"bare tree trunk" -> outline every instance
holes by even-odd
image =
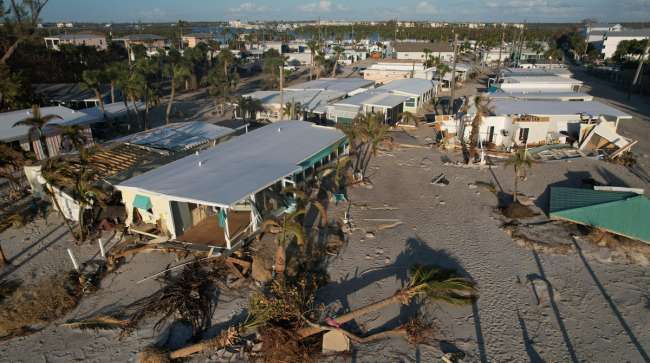
[[[518,203],[517,191],[518,187],[518,181],[519,177],[516,167],[515,170],[515,175],[514,184],[513,201],[514,203]]]
[[[172,110],[173,100],[174,102],[176,84],[174,75],[172,75],[171,80],[171,92],[169,100],[167,106],[166,111],[166,115],[165,119],[167,125],[170,123],[170,115]]]
[[[4,267],[8,262],[8,261],[5,255],[1,243],[0,246],[0,268]]]
[[[62,218],[68,229],[73,238],[79,242],[76,235],[75,236],[74,230],[68,220],[63,213],[62,209],[60,205],[52,187],[47,184],[46,183],[45,188],[45,189],[51,197],[56,208]]]
[[[94,88],[95,95],[98,100],[99,104],[99,107],[103,115],[104,119],[108,118],[107,117],[105,112],[104,101],[100,91],[99,88]]]
[[[111,80],[110,84],[111,90],[111,103],[115,103],[115,80]]]

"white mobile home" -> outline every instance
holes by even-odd
[[[536,100],[532,101],[505,99],[491,99],[492,112],[483,118],[480,129],[480,139],[483,143],[499,148],[509,148],[520,145],[535,145],[561,143],[579,140],[581,124],[598,122],[602,118],[612,122],[617,125],[620,120],[632,117],[614,108],[596,101],[570,102],[555,100]],[[464,138],[469,138],[471,118],[475,112],[471,109],[467,118],[462,121],[454,120],[441,121],[441,129],[451,134],[457,135],[464,128]]]
[[[209,149],[186,157],[123,182],[116,186],[121,193],[127,212],[126,224],[132,232],[200,246],[210,249],[229,250],[234,248],[258,231],[263,219],[284,214],[290,207],[277,202],[276,196],[281,193],[284,185],[300,185],[312,177],[316,169],[336,159],[339,155],[347,153],[347,139],[340,130],[300,121],[281,121],[255,130]]]

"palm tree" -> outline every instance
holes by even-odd
[[[108,65],[104,71],[105,78],[110,82],[111,103],[115,103],[116,101],[115,91],[118,80],[121,70],[122,64],[119,62],[115,62]]]
[[[34,143],[37,139],[33,136],[38,135],[38,140],[41,144],[41,147],[46,158],[49,157],[49,150],[47,149],[46,136],[43,128],[50,122],[55,119],[63,119],[57,115],[49,115],[41,116],[40,107],[35,103],[32,107],[31,116],[15,123],[12,127],[25,126],[29,127],[28,135],[30,143],[33,149]]]
[[[95,94],[95,96],[99,102],[99,106],[105,120],[107,118],[105,110],[103,97],[100,89],[101,85],[107,81],[107,75],[103,72],[99,70],[85,70],[82,74],[82,81],[81,85],[83,89],[92,90]]]
[[[406,111],[401,113],[399,117],[400,117],[401,121],[406,124],[411,124],[412,122],[415,126],[419,126],[419,122],[417,116],[410,112]]]
[[[258,112],[264,111],[265,109],[261,100],[248,97],[239,97],[237,100],[237,106],[242,115],[243,119],[249,118],[254,120]]]
[[[303,107],[300,102],[290,101],[292,102],[287,103],[282,109],[282,111],[283,115],[288,116],[290,120],[296,120],[303,117],[302,116],[304,111]]]
[[[283,277],[286,270],[286,249],[289,244],[295,240],[296,244],[301,247],[304,246],[306,237],[301,224],[297,222],[296,218],[300,215],[297,210],[294,212],[289,214],[285,213],[280,220],[272,219],[268,219],[262,223],[261,228],[262,233],[268,232],[270,229],[274,229],[278,231],[275,240],[276,244],[275,263],[275,271],[277,275]]]
[[[518,180],[520,179],[524,180],[527,174],[527,170],[532,167],[533,162],[530,158],[526,149],[520,149],[508,160],[506,162],[506,166],[512,165],[514,172],[514,184],[513,199],[513,203],[518,203],[518,199],[517,195],[518,191]]]
[[[470,161],[474,161],[477,154],[476,149],[479,143],[480,127],[484,116],[488,115],[491,111],[490,99],[481,95],[479,95],[474,98],[475,112],[476,112],[471,124],[470,141],[470,147],[469,151]]]
[[[310,53],[311,58],[311,62],[309,72],[310,70],[309,76],[309,80],[312,80],[313,78],[314,69],[315,65],[315,57],[320,47],[319,43],[315,40],[311,39],[307,44],[307,45],[310,50],[311,54]]]
[[[333,319],[339,325],[359,318],[370,313],[376,312],[388,306],[397,304],[402,305],[408,305],[415,299],[428,302],[439,301],[457,305],[471,304],[477,298],[477,291],[474,282],[458,276],[452,271],[433,266],[425,266],[415,265],[410,270],[410,279],[408,284],[390,297],[342,315]],[[297,330],[297,337],[305,338],[323,331],[317,326],[310,326]]]
[[[324,55],[319,51],[315,57],[314,60],[314,65],[316,73],[316,79],[319,79],[322,71],[322,66],[326,64],[326,59]]]
[[[235,58],[232,52],[228,49],[223,49],[225,50],[221,50],[218,56],[219,61],[223,64],[224,74],[226,79],[230,79],[229,75],[230,73],[230,67],[234,64],[235,60]]]
[[[338,64],[340,57],[345,51],[346,50],[342,47],[338,45],[335,45],[333,49],[335,53],[335,59],[332,71],[332,78],[335,78]]]
[[[389,129],[389,126],[384,123],[384,116],[380,113],[366,113],[357,117],[354,123],[356,128],[362,145],[361,148],[361,152],[357,157],[357,167],[355,167],[355,171],[361,171],[362,178],[365,179],[367,170],[370,163],[371,157],[376,155],[380,143],[385,140]]]
[[[101,188],[95,186],[93,182],[95,174],[95,170],[91,168],[91,158],[96,149],[87,149],[83,141],[83,137],[81,133],[81,128],[70,128],[69,132],[72,139],[77,140],[77,144],[79,149],[79,157],[77,162],[68,162],[51,160],[42,171],[43,177],[47,180],[49,187],[47,187],[52,197],[59,212],[63,215],[62,210],[54,194],[53,186],[62,186],[79,205],[78,226],[78,232],[74,234],[80,244],[86,239],[87,225],[85,218],[85,211],[90,207],[96,205],[103,205],[107,195]]]
[[[115,80],[115,86],[121,89],[122,97],[122,101],[123,101],[129,122],[131,122],[131,114],[129,110],[128,102],[130,97],[130,89],[129,84],[130,72],[129,68],[128,63],[122,62],[113,63],[113,67],[112,72],[114,72]]]
[[[171,78],[171,91],[166,110],[165,119],[167,125],[170,121],[170,117],[174,100],[177,86],[191,76],[190,70],[181,58],[179,53],[177,51],[173,56],[172,53],[174,51],[170,51],[170,57],[169,55],[170,62],[164,65],[164,74]]]
[[[432,50],[428,48],[424,48],[423,50],[424,56],[425,54],[424,66],[427,68],[429,68],[431,63],[430,57],[431,51]]]

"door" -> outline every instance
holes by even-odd
[[[488,129],[488,134],[487,143],[489,144],[493,144],[494,142],[494,134],[495,128],[494,126],[490,126]]]
[[[192,228],[192,216],[189,207],[187,203],[172,201],[170,204],[175,231],[176,238],[180,237],[184,233],[186,229]]]
[[[520,140],[523,144],[527,144],[527,143],[529,132],[529,128],[522,128],[520,129],[519,130],[519,142]]]

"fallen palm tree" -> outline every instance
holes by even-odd
[[[464,278],[455,276],[453,271],[432,266],[423,266],[416,265],[411,270],[411,278],[407,286],[388,298],[331,319],[330,324],[340,325],[394,304],[407,305],[415,299],[443,301],[452,304],[461,305],[470,303],[477,297],[477,291],[473,282]],[[300,329],[296,332],[300,338],[306,338],[324,331],[322,326],[311,325]]]

